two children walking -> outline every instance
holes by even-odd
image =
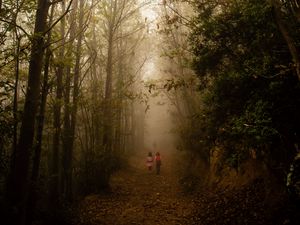
[[[158,151],[155,155],[155,157],[152,156],[152,152],[149,152],[147,158],[146,164],[148,168],[149,171],[151,171],[153,166],[154,161],[155,161],[156,169],[156,174],[160,174],[161,159],[160,154]]]

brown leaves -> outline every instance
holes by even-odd
[[[164,156],[164,165],[161,175],[157,176],[154,171],[150,172],[145,167],[144,163],[144,158],[134,162],[134,167],[124,171],[120,171],[112,177],[111,183],[112,189],[112,193],[106,193],[86,197],[80,206],[80,220],[81,225],[112,225],[110,224],[119,225],[128,224],[147,225],[154,224],[161,225],[190,224],[189,221],[193,205],[189,199],[180,195],[179,190],[180,190],[176,175],[168,162],[169,160],[167,156]]]
[[[205,225],[208,224],[225,225],[252,224],[267,224],[266,211],[266,207],[264,199],[264,184],[260,182],[256,182],[251,185],[243,187],[239,190],[235,190],[219,191],[212,192],[208,195],[203,194],[196,199],[198,207],[195,212],[193,220],[196,221],[201,221],[201,224]]]

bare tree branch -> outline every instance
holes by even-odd
[[[16,23],[15,22],[6,20],[2,18],[0,18],[0,22],[1,21],[8,24],[12,25],[18,28],[29,38],[32,36],[28,33],[27,32],[25,29]]]
[[[51,25],[44,33],[45,34],[46,34],[54,28],[59,21],[63,18],[71,11],[70,8],[72,4],[73,0],[70,0],[69,4],[65,12]],[[56,1],[58,2],[62,1],[60,0]]]

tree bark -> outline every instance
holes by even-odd
[[[116,27],[115,25],[116,21],[117,5],[117,0],[112,0],[110,6],[110,12],[108,20],[108,45],[107,52],[106,75],[105,87],[104,106],[104,113],[103,118],[104,116],[103,139],[103,156],[104,164],[103,164],[105,172],[102,174],[101,181],[103,188],[106,188],[109,184],[110,175],[111,171],[110,167],[112,157],[113,131],[112,99],[113,71],[113,60],[114,40],[114,36],[116,31]]]
[[[121,38],[119,41],[117,50],[118,50],[117,54],[119,55],[118,64],[118,72],[117,89],[118,97],[117,95],[118,100],[116,116],[116,126],[115,133],[114,150],[117,155],[120,155],[121,147],[121,139],[122,119],[122,110],[123,106],[122,91],[124,82],[123,71],[123,60],[124,60],[122,55],[123,47],[123,41]],[[120,30],[120,36],[122,36],[122,32]]]
[[[53,137],[52,154],[50,172],[50,185],[49,204],[50,210],[55,210],[59,202],[59,152],[60,148],[61,126],[61,113],[63,93],[63,80],[64,70],[65,66],[63,62],[65,49],[65,17],[60,22],[60,35],[62,39],[62,46],[59,51],[58,58],[59,63],[58,64],[56,72],[56,99],[54,104],[53,113],[53,124],[54,132]],[[65,2],[63,1],[61,2],[62,12],[66,11],[65,10]]]
[[[40,93],[40,82],[43,58],[44,54],[44,33],[47,27],[46,23],[48,14],[49,4],[48,0],[39,0],[38,2],[35,20],[35,24],[34,35],[32,39],[32,46],[29,67],[29,71],[28,84],[26,93],[24,109],[18,145],[16,151],[15,160],[12,164],[8,184],[8,192],[7,194],[8,200],[11,206],[16,209],[15,214],[12,218],[12,223],[15,224],[21,225],[25,224],[26,218],[26,210],[29,186],[29,174],[30,160],[34,136],[34,132],[35,122]]]
[[[14,91],[13,110],[14,123],[13,132],[13,136],[12,155],[12,161],[15,161],[15,157],[17,149],[17,145],[18,137],[17,138],[18,132],[18,123],[19,125],[18,116],[18,98],[19,78],[19,74],[20,58],[19,53],[20,55],[20,43],[21,39],[18,35],[17,31],[15,28],[15,32],[17,44],[15,55],[16,53],[15,60],[15,82]]]
[[[49,78],[49,71],[51,55],[51,51],[49,47],[48,47],[45,55],[44,72],[42,89],[41,96],[41,100],[39,108],[39,114],[37,122],[37,129],[36,142],[34,147],[34,151],[32,171],[30,189],[28,204],[27,211],[27,215],[26,224],[29,225],[32,223],[33,218],[36,207],[36,205],[38,198],[38,183],[40,163],[42,148],[42,140],[44,127],[44,123],[46,107],[49,86],[48,82]],[[54,11],[54,7],[52,4],[51,10],[51,14],[49,20],[49,25],[51,25]],[[48,32],[47,45],[49,45],[51,40],[51,32]]]
[[[80,10],[79,18],[78,31],[80,32],[78,36],[75,57],[75,61],[73,89],[73,103],[71,111],[71,117],[70,136],[69,145],[70,143],[67,159],[68,157],[67,169],[67,173],[68,175],[66,183],[66,196],[69,201],[72,201],[73,197],[73,193],[72,189],[73,185],[72,183],[73,173],[72,174],[73,168],[73,155],[75,136],[75,132],[77,119],[78,103],[79,93],[80,67],[81,53],[82,43],[84,32],[84,28],[83,30],[84,24],[83,25],[84,13],[84,1],[80,0],[79,8]]]
[[[271,0],[272,5],[274,9],[276,20],[277,23],[280,31],[282,35],[285,40],[288,47],[294,63],[295,65],[295,70],[299,81],[300,81],[300,62],[299,53],[294,41],[288,30],[287,25],[284,21],[281,9],[281,3],[277,0]]]
[[[111,26],[109,30],[108,42],[107,61],[106,69],[107,77],[106,75],[105,96],[105,101],[104,118],[105,122],[104,124],[104,128],[103,145],[105,149],[105,152],[110,152],[112,148],[112,129],[111,125],[112,121],[111,103],[112,97],[112,69],[113,47],[113,29]]]
[[[70,200],[71,191],[69,186],[70,182],[70,170],[71,162],[72,158],[69,158],[73,155],[71,154],[72,150],[71,148],[72,144],[72,140],[71,121],[71,110],[72,112],[71,105],[71,65],[69,64],[66,68],[66,74],[64,88],[65,86],[64,95],[64,107],[63,130],[63,146],[62,167],[63,171],[62,172],[62,179],[61,184],[62,192],[66,199]],[[76,17],[77,13],[78,1],[74,0],[73,5],[73,9],[69,20],[70,22],[70,34],[68,47],[67,54],[67,58],[71,63],[72,57],[72,53],[74,45],[74,41],[76,34],[77,27],[76,26]]]

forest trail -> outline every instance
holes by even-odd
[[[134,157],[130,159],[129,168],[120,171],[112,177],[111,182],[112,192],[109,194],[101,194],[86,197],[82,203],[80,209],[80,219],[81,224],[102,225],[123,225],[127,224],[150,225],[156,224],[161,225],[178,225],[191,224],[189,221],[193,212],[194,203],[191,196],[187,196],[182,193],[178,180],[179,180],[178,172],[176,169],[175,159],[168,155],[162,155],[162,160],[161,175],[156,175],[154,170],[148,171],[145,164],[146,157]]]

